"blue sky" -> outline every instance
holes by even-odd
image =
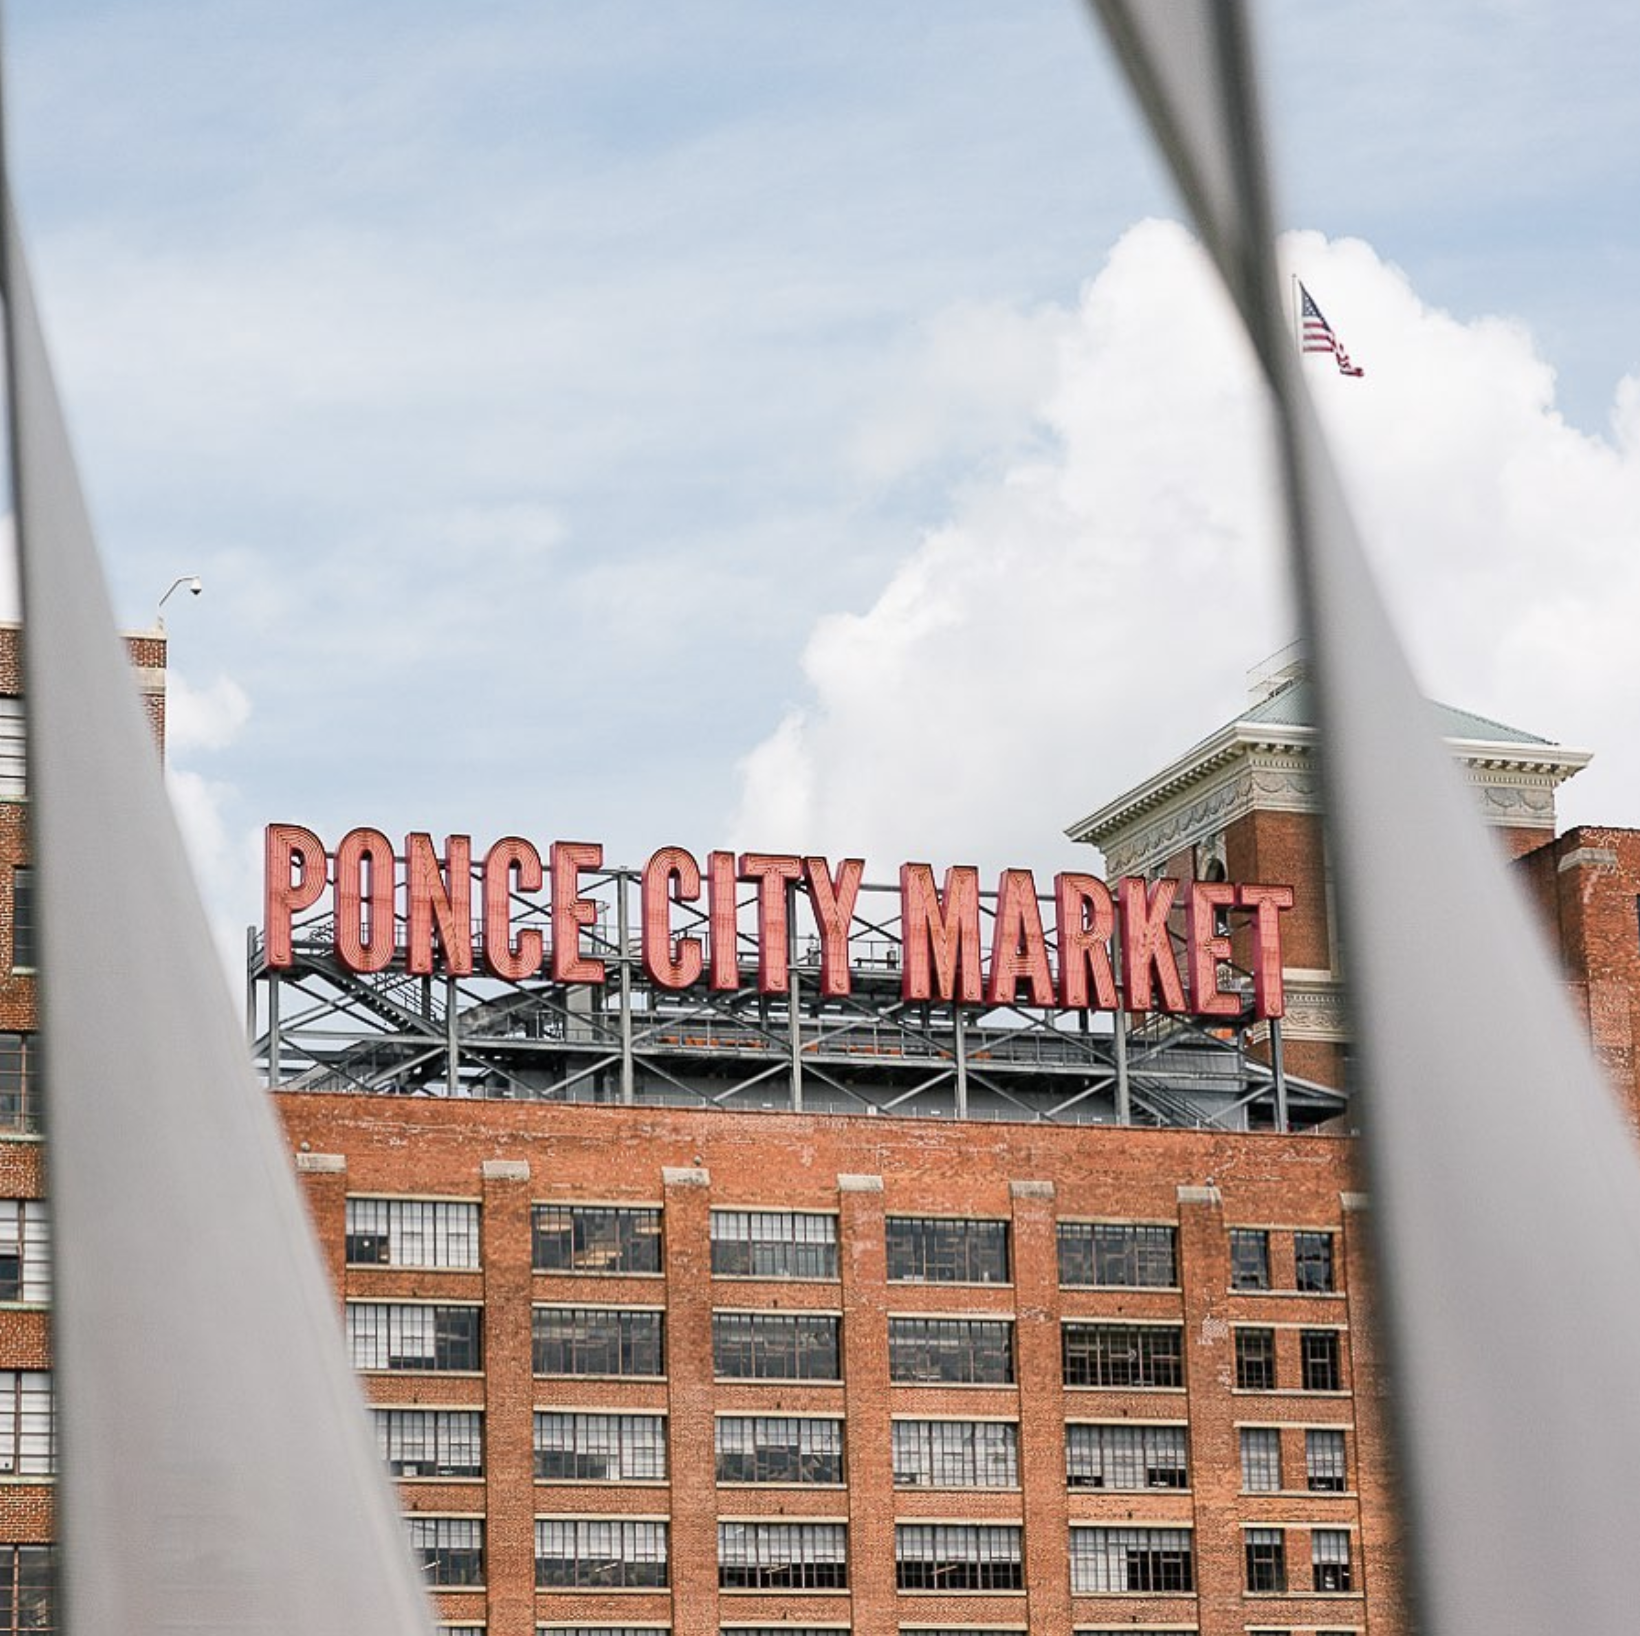
[[[908,848],[942,861],[1054,861],[1060,827],[1230,714],[1245,671],[1288,636],[1257,482],[1259,407],[1214,295],[1179,236],[1136,226],[1179,214],[1086,17],[1075,4],[755,5],[19,4],[9,9],[10,146],[46,320],[120,614],[141,627],[176,574],[202,574],[205,596],[168,604],[176,687],[175,785],[222,924],[253,918],[253,841],[265,821],[585,837],[636,860],[664,842],[860,850],[885,874]],[[1621,378],[1638,373],[1640,18],[1611,5],[1293,4],[1262,11],[1281,207],[1308,282],[1369,376],[1331,396],[1426,680],[1461,703],[1600,750],[1585,816],[1640,824],[1640,751],[1619,741],[1632,704],[1621,679],[1637,454],[1610,415]],[[1106,522],[1121,515],[1156,554],[1128,564]],[[1156,605],[1163,650],[1141,648],[1133,599]],[[1622,570],[1588,609],[1571,583]],[[1612,622],[1603,664],[1588,619]],[[1054,631],[1077,608],[1087,640]]]

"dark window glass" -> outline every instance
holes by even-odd
[[[33,1134],[40,1130],[40,1098],[38,1078],[38,1056],[34,1035],[18,1033],[0,1033],[0,1130],[16,1133]]]
[[[413,1552],[421,1563],[427,1585],[443,1588],[480,1585],[484,1583],[484,1523],[478,1519],[416,1516],[406,1519]]]
[[[537,1412],[534,1416],[534,1475],[538,1480],[609,1481],[654,1481],[666,1478],[666,1424],[663,1416],[556,1412]]]
[[[1338,1334],[1334,1331],[1306,1331],[1301,1332],[1301,1360],[1303,1389],[1310,1391],[1335,1391],[1343,1389]]]
[[[1243,1328],[1235,1329],[1236,1386],[1245,1390],[1275,1390],[1276,1384],[1275,1333],[1270,1328]]]
[[[891,1217],[886,1220],[887,1275],[890,1281],[981,1283],[1007,1283],[1009,1276],[1008,1224],[1002,1221]]]
[[[903,1591],[984,1592],[1023,1589],[1022,1531],[1018,1526],[900,1525],[895,1530],[897,1587]]]
[[[538,1375],[662,1376],[665,1370],[663,1313],[645,1309],[536,1306],[533,1312],[533,1370]]]
[[[848,1585],[846,1525],[826,1523],[780,1523],[720,1522],[718,1526],[719,1585],[726,1589],[791,1590],[842,1589]]]
[[[715,1432],[716,1474],[719,1483],[841,1484],[843,1480],[843,1421],[800,1417],[725,1416],[717,1419]]]
[[[18,867],[13,869],[13,952],[12,965],[14,970],[33,970],[37,964],[35,896],[33,870],[28,867]]]
[[[1230,1229],[1231,1287],[1237,1290],[1266,1290],[1270,1288],[1269,1234],[1265,1230],[1245,1229]]]
[[[715,1276],[738,1276],[777,1279],[835,1279],[837,1275],[837,1217],[827,1214],[781,1211],[713,1210],[710,1218],[711,1270]]]
[[[11,1636],[15,1633],[51,1633],[59,1630],[56,1608],[56,1549],[49,1545],[0,1546],[0,1636]]]
[[[536,1520],[536,1585],[541,1588],[665,1588],[668,1583],[668,1531],[666,1523],[615,1519],[575,1519],[541,1518]]]
[[[1058,1229],[1059,1274],[1061,1285],[1085,1287],[1176,1287],[1176,1232],[1172,1226],[1125,1223],[1060,1223]]]
[[[1128,1423],[1095,1425],[1071,1424],[1066,1427],[1067,1480],[1070,1487],[1127,1491],[1154,1489],[1183,1489],[1188,1486],[1186,1429],[1181,1426]]]
[[[1062,1332],[1063,1379],[1066,1386],[1113,1386],[1155,1388],[1183,1386],[1182,1331],[1178,1326],[1065,1322]]]
[[[1244,1536],[1246,1583],[1247,1592],[1255,1594],[1278,1594],[1286,1592],[1284,1536],[1280,1529],[1247,1529]]]
[[[1311,1232],[1301,1231],[1294,1234],[1296,1288],[1301,1291],[1322,1293],[1331,1292],[1335,1289],[1333,1250],[1333,1234],[1326,1232]]]
[[[999,1320],[894,1317],[889,1320],[890,1372],[892,1381],[903,1384],[969,1383],[1010,1384],[1014,1381],[1012,1322]]]
[[[536,1206],[532,1212],[532,1264],[536,1271],[558,1272],[651,1274],[662,1271],[662,1212],[655,1208],[548,1204]]]
[[[1192,1536],[1188,1529],[1075,1527],[1071,1528],[1071,1577],[1073,1594],[1091,1595],[1128,1592],[1187,1593],[1194,1590]]]
[[[349,1302],[346,1313],[347,1335],[353,1367],[365,1370],[452,1371],[478,1371],[482,1365],[482,1308],[475,1305],[446,1305]]]
[[[840,1378],[840,1322],[832,1315],[729,1312],[720,1312],[713,1315],[714,1373],[721,1378],[834,1381]]]

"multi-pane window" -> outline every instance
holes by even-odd
[[[719,1636],[849,1636],[848,1626],[813,1626],[781,1624],[777,1626],[763,1626],[727,1625],[721,1626]],[[1001,1636],[1001,1633],[990,1633],[964,1630],[960,1636]],[[661,1636],[661,1632],[618,1633],[617,1636]],[[939,1636],[934,1632],[919,1632],[917,1636]],[[549,1636],[565,1636],[564,1632],[552,1632]],[[1009,1632],[1006,1636],[1022,1636],[1021,1632]]]
[[[1279,1429],[1271,1427],[1243,1427],[1240,1432],[1240,1451],[1243,1489],[1250,1491],[1276,1492],[1282,1488],[1281,1439]]]
[[[1311,1429],[1306,1432],[1306,1464],[1307,1486],[1311,1491],[1343,1492],[1347,1485],[1345,1432],[1333,1429]]]
[[[58,1631],[56,1584],[56,1549],[50,1545],[0,1545],[0,1636],[11,1636],[15,1633],[49,1633]]]
[[[1006,1320],[893,1317],[889,1320],[890,1378],[899,1384],[1011,1384],[1014,1379],[1012,1323]]]
[[[1338,1332],[1329,1330],[1307,1330],[1301,1332],[1301,1376],[1303,1389],[1308,1391],[1329,1392],[1343,1389]]]
[[[51,1269],[49,1219],[45,1202],[37,1200],[0,1200],[0,1301],[45,1302],[50,1299]]]
[[[1130,1223],[1063,1223],[1058,1224],[1059,1283],[1066,1286],[1093,1287],[1151,1287],[1168,1288],[1177,1286],[1176,1231],[1172,1226]]]
[[[897,1525],[895,1533],[897,1587],[902,1591],[1012,1591],[1024,1589],[1021,1527],[1013,1526],[943,1525]]]
[[[537,1306],[533,1310],[533,1370],[536,1375],[660,1377],[665,1373],[664,1314],[656,1309]]]
[[[1313,1589],[1323,1592],[1346,1592],[1352,1590],[1352,1580],[1349,1533],[1344,1530],[1315,1529],[1311,1533],[1313,1577]]]
[[[1185,1489],[1188,1485],[1187,1438],[1184,1426],[1146,1423],[1099,1424],[1071,1424],[1066,1426],[1067,1480],[1070,1487],[1130,1491],[1150,1489]]]
[[[348,1264],[447,1269],[476,1269],[479,1265],[479,1206],[472,1202],[349,1197],[346,1202],[345,1251]]]
[[[662,1626],[594,1625],[536,1625],[536,1636],[669,1636],[668,1627]],[[794,1629],[788,1636],[801,1636]],[[834,1632],[829,1636],[840,1636]]]
[[[615,1414],[537,1411],[533,1420],[534,1475],[538,1480],[609,1481],[663,1481],[667,1474],[665,1417],[653,1414]]]
[[[535,1526],[536,1585],[540,1588],[665,1588],[668,1583],[668,1526],[665,1522],[627,1519],[537,1518]]]
[[[359,1370],[474,1371],[482,1367],[481,1332],[482,1307],[475,1305],[349,1302],[346,1311],[347,1338],[352,1365]]]
[[[484,1584],[484,1524],[481,1519],[413,1516],[406,1519],[412,1551],[421,1564],[427,1584],[441,1588],[476,1586]]]
[[[898,1486],[923,1486],[961,1488],[1012,1488],[1018,1486],[1017,1428],[1012,1422],[943,1420],[898,1420],[893,1423],[893,1482]]]
[[[1325,1293],[1335,1290],[1335,1278],[1333,1252],[1333,1234],[1321,1231],[1298,1231],[1294,1235],[1295,1269],[1296,1288],[1302,1292]]]
[[[0,1132],[35,1134],[40,1128],[40,1089],[38,1075],[38,1059],[34,1035],[11,1032],[0,1034]]]
[[[719,1586],[724,1589],[791,1590],[843,1589],[847,1586],[847,1528],[841,1523],[720,1522],[718,1526]]]
[[[13,949],[12,966],[14,970],[34,970],[37,964],[36,923],[34,876],[32,867],[20,866],[13,869]]]
[[[373,1412],[378,1448],[393,1475],[404,1478],[475,1478],[483,1475],[482,1412],[469,1410],[436,1410],[377,1408]]]
[[[1174,1592],[1190,1593],[1194,1588],[1192,1537],[1189,1529],[1075,1527],[1071,1528],[1071,1585],[1074,1594],[1089,1595],[1129,1592],[1165,1593]]]
[[[1266,1290],[1270,1288],[1269,1233],[1261,1229],[1232,1228],[1230,1232],[1231,1287],[1236,1290]]]
[[[885,1226],[888,1280],[893,1281],[973,1283],[1005,1283],[1010,1279],[1008,1225],[1005,1221],[908,1217],[888,1217]]]
[[[532,1265],[536,1271],[605,1274],[653,1274],[662,1271],[662,1212],[659,1208],[548,1204],[535,1206],[532,1212]]]
[[[784,1279],[834,1279],[838,1276],[837,1217],[827,1214],[781,1211],[713,1210],[710,1219],[711,1267],[713,1275]]]
[[[1182,1328],[1172,1325],[1066,1322],[1062,1331],[1063,1378],[1066,1386],[1165,1388],[1183,1386]]]
[[[1273,1329],[1240,1327],[1234,1331],[1236,1387],[1245,1390],[1274,1390],[1276,1385],[1275,1333]]]
[[[1271,1528],[1252,1528],[1244,1531],[1246,1587],[1248,1592],[1256,1594],[1280,1594],[1286,1591],[1286,1576],[1284,1535],[1282,1530]]]
[[[720,1378],[776,1380],[836,1380],[840,1378],[840,1320],[835,1315],[733,1312],[718,1312],[713,1315],[714,1373]]]
[[[799,1417],[722,1416],[715,1423],[716,1480],[722,1483],[841,1484],[843,1480],[843,1422],[839,1419]]]

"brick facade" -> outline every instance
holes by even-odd
[[[1250,1629],[1401,1631],[1379,1387],[1371,1342],[1361,1334],[1360,1221],[1348,1138],[994,1124],[282,1093],[277,1099],[343,1301],[481,1301],[486,1352],[482,1377],[389,1369],[364,1376],[375,1404],[482,1406],[486,1417],[483,1479],[403,1483],[409,1512],[487,1518],[485,1585],[439,1593],[443,1619],[484,1624],[492,1636],[531,1636],[537,1625],[657,1625],[691,1636],[747,1625],[845,1626],[861,1636],[890,1636],[905,1627],[973,1627],[1052,1632],[1143,1626],[1240,1635]],[[538,1516],[666,1518],[670,1582],[664,1590],[535,1590],[532,1522]],[[466,1272],[339,1264],[346,1197],[475,1200],[482,1210],[482,1265]],[[669,1468],[665,1484],[535,1482],[531,1454],[531,1409],[665,1414]],[[665,1379],[536,1377],[529,1346],[534,1305],[664,1309]],[[530,1271],[530,1205],[660,1205],[665,1249],[661,1276]],[[714,1480],[714,1417],[832,1415],[845,1423],[845,1486],[719,1484]],[[718,1520],[840,1521],[848,1527],[847,1590],[719,1590]],[[841,1382],[715,1379],[711,1315],[725,1311],[841,1315]],[[1023,1590],[953,1594],[896,1590],[895,1524],[1004,1524],[1023,1530]],[[835,1278],[713,1277],[710,1212],[759,1209],[830,1214],[839,1227]],[[1018,1482],[1009,1488],[894,1486],[893,1420],[1000,1420],[1017,1427]],[[1012,1327],[1013,1384],[898,1384],[889,1376],[890,1319],[940,1315],[1001,1320]],[[1067,1486],[1066,1423],[1187,1424],[1189,1487],[1127,1491]],[[1195,1590],[1188,1594],[1076,1594],[1068,1561],[1073,1527],[1189,1530]],[[1008,1224],[1007,1282],[890,1281],[884,1224],[894,1217],[968,1218]],[[1167,1224],[1177,1236],[1177,1281],[1166,1287],[1070,1287],[1061,1281],[1056,1231],[1065,1222]],[[1153,1325],[1180,1335],[1182,1386],[1065,1386],[1062,1354],[1065,1321]],[[1250,1524],[1283,1530],[1291,1591],[1278,1597],[1247,1594],[1242,1529]],[[1244,1492],[1238,1440],[1244,1424],[1279,1428],[1285,1477],[1278,1493]],[[1344,1429],[1349,1473],[1342,1492],[1312,1490],[1305,1480],[1305,1428]],[[1245,1325],[1275,1334],[1275,1390],[1237,1389],[1234,1335]],[[1351,1589],[1319,1594],[1310,1590],[1312,1528],[1349,1536]],[[1335,1292],[1296,1290],[1293,1230],[1327,1234],[1337,1272]],[[1269,1290],[1231,1289],[1230,1227],[1268,1233]],[[1299,1349],[1310,1334],[1336,1335],[1341,1370],[1335,1390],[1304,1390]]]

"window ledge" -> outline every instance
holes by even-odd
[[[545,1478],[537,1476],[533,1480],[536,1486],[560,1488],[565,1487],[629,1487],[651,1489],[663,1489],[670,1486],[670,1480],[666,1478]]]
[[[663,1375],[614,1374],[569,1372],[561,1373],[549,1373],[535,1372],[532,1377],[537,1380],[586,1381],[621,1381],[648,1384],[666,1384],[668,1376]]]
[[[719,1594],[725,1596],[765,1597],[770,1596],[808,1596],[849,1597],[852,1593],[848,1587],[807,1587],[793,1586],[749,1587],[728,1587],[719,1585]]]

